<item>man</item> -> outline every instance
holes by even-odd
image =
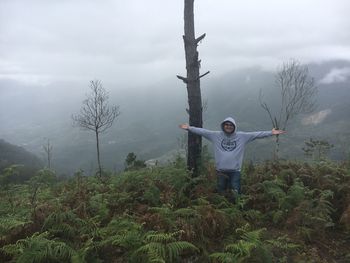
[[[213,143],[217,175],[218,175],[218,193],[224,193],[227,189],[235,191],[235,194],[241,194],[241,186],[240,181],[241,173],[240,173],[243,160],[245,145],[249,142],[259,138],[262,138],[274,135],[279,135],[286,132],[282,130],[272,129],[272,131],[244,132],[237,131],[237,126],[234,119],[228,116],[221,124],[222,131],[212,131],[183,124],[179,125],[180,128],[187,130],[198,135],[202,136]]]

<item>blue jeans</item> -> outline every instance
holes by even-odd
[[[239,194],[241,194],[241,182],[240,184],[241,175],[240,171],[217,171],[217,183],[218,191],[221,195],[222,194],[228,190],[234,190]]]

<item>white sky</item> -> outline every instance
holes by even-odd
[[[182,40],[183,30],[183,9],[184,1],[175,0],[0,0],[0,79],[14,79],[26,83],[47,85],[57,80],[87,82],[95,78],[119,84],[140,85],[146,86],[164,79],[175,78],[176,74],[185,75],[184,49]],[[206,33],[206,37],[199,47],[199,54],[202,61],[202,73],[210,69],[212,76],[218,76],[233,69],[254,66],[273,69],[284,60],[295,58],[305,62],[317,62],[334,59],[350,60],[350,0],[195,0],[195,23],[197,36]]]

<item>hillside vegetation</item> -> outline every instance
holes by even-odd
[[[9,166],[14,165],[19,165],[16,171],[19,175],[15,178],[17,182],[22,182],[32,177],[39,168],[42,167],[42,163],[40,159],[36,156],[23,148],[9,143],[2,139],[0,139],[0,173]]]
[[[257,165],[246,165],[243,172],[243,194],[234,204],[215,192],[216,179],[213,164],[205,163],[200,177],[192,179],[186,171],[184,162],[181,158],[165,167],[134,169],[118,174],[105,174],[103,180],[85,176],[81,170],[74,177],[65,180],[57,178],[53,171],[41,170],[25,184],[12,183],[17,168],[13,166],[5,169],[1,176],[0,227],[0,257],[3,262],[191,262],[350,262],[350,163],[317,162],[312,164],[293,162],[267,162]]]

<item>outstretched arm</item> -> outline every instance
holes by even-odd
[[[187,124],[180,124],[179,127],[180,128],[191,132],[198,135],[202,136],[207,139],[211,141],[215,133],[216,132],[212,131],[206,129],[194,127]]]
[[[246,141],[247,142],[248,142],[252,141],[256,139],[263,138],[274,135],[278,136],[278,135],[286,133],[287,132],[283,130],[279,130],[274,128],[270,131],[266,131],[250,132],[244,132],[243,135]]]

